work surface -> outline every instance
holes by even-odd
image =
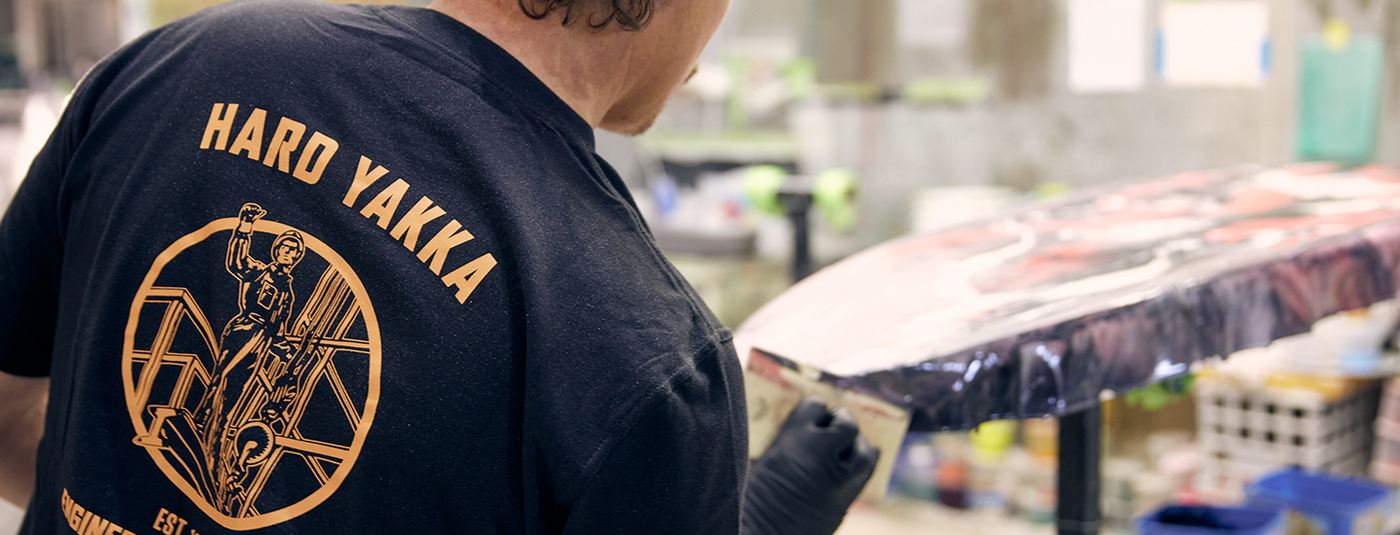
[[[999,513],[966,511],[906,498],[892,498],[878,505],[859,502],[851,508],[835,535],[981,535],[986,534],[1015,535],[1051,535],[1055,533],[1053,524],[1035,524]]]
[[[1031,205],[997,217],[932,234],[898,239],[844,260],[804,280],[754,314],[736,333],[739,351],[755,348],[823,370],[821,381],[869,394],[912,410],[915,430],[966,428],[986,420],[1067,414],[1097,402],[1103,390],[1121,391],[1182,374],[1193,361],[1266,344],[1277,338],[1305,332],[1320,318],[1394,297],[1400,252],[1400,175],[1391,169],[1367,168],[1345,171],[1318,165],[1278,169],[1243,167],[1114,184]]]

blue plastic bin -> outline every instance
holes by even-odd
[[[1285,534],[1284,510],[1277,507],[1218,507],[1169,505],[1137,520],[1137,531],[1143,535],[1280,535]]]
[[[1268,475],[1250,484],[1246,490],[1251,504],[1282,506],[1289,508],[1294,514],[1288,514],[1289,533],[1329,535],[1381,535],[1387,516],[1393,505],[1393,493],[1390,488],[1371,482],[1291,469]]]

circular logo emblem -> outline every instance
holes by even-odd
[[[158,467],[204,512],[227,529],[248,530],[276,524],[306,513],[332,495],[351,469],[373,420],[379,392],[380,338],[375,313],[363,285],[346,261],[311,234],[262,218],[267,212],[249,202],[236,218],[220,219],[176,241],[157,257],[133,302],[125,334],[123,361],[125,394],[137,446],[144,447]]]

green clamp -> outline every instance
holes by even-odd
[[[846,169],[830,169],[819,174],[816,179],[813,194],[814,203],[825,216],[832,227],[840,232],[852,227],[856,217],[855,197],[858,187],[858,182],[853,171]]]
[[[775,165],[757,165],[745,169],[742,174],[744,191],[753,208],[764,214],[779,216],[783,215],[783,209],[778,199],[778,191],[786,181],[788,175],[784,169]]]

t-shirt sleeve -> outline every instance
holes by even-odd
[[[724,349],[697,365],[695,372],[662,392],[656,402],[619,441],[569,509],[563,532],[567,534],[613,533],[738,534],[743,485],[747,463],[747,425],[741,373],[732,352]]]
[[[80,84],[57,126],[31,164],[27,174],[0,220],[0,371],[16,375],[36,377],[48,375],[58,307],[58,289],[63,247],[61,192],[68,163],[81,136],[80,128],[84,118],[81,110],[91,84]]]

